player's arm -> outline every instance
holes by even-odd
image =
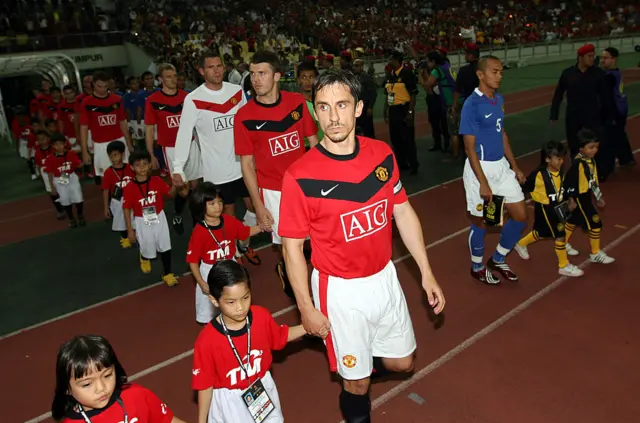
[[[419,267],[422,277],[422,286],[428,297],[429,303],[433,308],[436,314],[440,313],[443,309],[445,304],[445,300],[441,289],[438,284],[430,266],[423,236],[423,232],[420,221],[415,211],[408,200],[399,204],[395,204],[393,212],[395,222],[403,242]]]
[[[184,167],[188,159],[193,137],[193,132],[195,127],[198,114],[197,108],[191,98],[185,98],[175,145],[174,150],[173,169],[174,173],[173,177],[175,182],[174,183],[178,182],[176,175],[181,179],[183,184],[187,182],[184,172]],[[146,110],[150,110],[149,105]]]
[[[518,167],[516,158],[512,151],[509,139],[506,131],[503,128],[503,142],[504,154],[510,164],[512,169],[516,175],[517,179],[518,179],[519,183],[523,184],[525,182],[526,178],[523,172]]]
[[[129,152],[133,152],[134,148],[128,126],[128,122],[127,122],[122,101],[116,113],[117,118],[119,121],[120,128],[122,133],[124,137],[129,150]]]
[[[254,155],[241,155],[241,165],[243,177],[246,186],[253,204],[256,209],[261,209],[265,207],[260,196],[257,178],[257,172],[255,166]]]
[[[75,120],[74,123],[78,121],[79,128],[79,132],[77,132],[80,138],[80,142],[82,150],[82,157],[85,164],[90,164],[90,157],[88,149],[89,119],[88,113],[85,107],[83,107],[81,103],[80,108],[79,119]]]
[[[492,194],[486,177],[481,166],[479,158],[476,151],[476,136],[479,132],[477,123],[476,108],[472,101],[472,96],[464,103],[461,115],[461,120],[459,134],[463,135],[463,139],[466,153],[471,167],[480,184],[481,196],[487,200],[491,199]]]

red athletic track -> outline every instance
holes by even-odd
[[[435,371],[405,390],[406,378],[374,384],[372,397],[389,399],[374,411],[375,422],[477,422],[604,421],[605,410],[609,421],[632,422],[636,415],[631,397],[638,382],[638,348],[631,341],[640,320],[634,308],[639,286],[631,280],[633,251],[640,238],[640,231],[620,241],[626,232],[639,230],[640,216],[628,212],[637,208],[628,194],[637,191],[640,169],[621,171],[603,186],[608,205],[604,213],[603,245],[620,242],[611,252],[619,261],[609,267],[589,265],[583,278],[569,281],[456,357],[457,346],[558,279],[552,247],[548,241],[531,247],[533,259],[526,263],[514,255],[509,260],[521,277],[520,283],[487,288],[469,278],[463,191],[460,180],[411,197],[411,202],[420,216],[432,264],[448,299],[444,322],[430,322],[411,258],[396,264],[410,308],[419,345],[415,378],[427,375],[426,366]],[[52,394],[55,352],[62,341],[78,333],[99,333],[111,340],[129,374],[146,373],[136,380],[155,391],[186,421],[196,422],[190,387],[191,357],[167,361],[190,350],[199,329],[193,321],[193,284],[184,277],[176,289],[157,286],[0,341],[0,371],[7,387],[1,401],[7,423],[23,422],[47,412]],[[288,422],[340,422],[337,406],[338,384],[331,381],[321,343],[294,342],[273,369]],[[282,311],[292,305],[281,292],[274,272],[275,254],[264,250],[262,267],[251,269],[254,279],[254,299],[277,314],[279,322],[293,324],[299,319],[295,311]],[[639,137],[632,136],[640,130],[640,120],[630,120],[628,130],[635,148],[640,147]],[[586,236],[578,232],[571,243],[584,252],[587,244]],[[525,171],[537,164],[535,155],[519,161]],[[394,241],[395,259],[407,253],[397,237]],[[406,398],[413,391],[426,401],[422,407]],[[498,240],[495,233],[487,238],[488,253]],[[455,359],[440,367],[442,355]],[[580,263],[587,255],[583,254],[573,262]],[[161,363],[153,372],[146,370]]]
[[[49,199],[43,195],[0,205],[0,245],[3,245],[28,239],[63,230],[69,230],[66,221],[56,221],[52,219],[53,213],[51,204]],[[547,86],[534,89],[505,95],[506,110],[509,114],[523,111],[549,103],[553,92],[554,86]],[[101,193],[95,185],[84,185],[85,207],[85,216],[88,222],[102,221],[104,219]],[[430,133],[430,128],[425,113],[420,113],[416,118],[416,136],[423,136]],[[382,139],[389,140],[388,127],[383,121],[376,123],[376,135]],[[634,74],[630,74],[626,79],[636,79]]]

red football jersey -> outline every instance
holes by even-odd
[[[35,98],[30,101],[29,106],[29,111],[31,116],[33,117],[37,117],[41,109],[41,104],[39,98]]]
[[[124,137],[120,123],[126,119],[120,95],[110,94],[107,97],[101,98],[94,96],[87,96],[82,102],[80,110],[80,125],[87,125],[90,131],[92,139],[94,143],[107,143]]]
[[[32,149],[36,148],[37,144],[37,137],[36,133],[32,130],[30,129],[28,134],[26,135],[27,145],[28,149]]]
[[[63,135],[69,138],[77,138],[77,136],[74,125],[76,110],[75,110],[77,102],[69,103],[65,98],[60,104],[58,118],[63,124]]]
[[[80,115],[82,103],[84,99],[91,96],[90,94],[87,94],[83,92],[83,93],[80,94],[76,96],[76,99],[74,103],[75,107],[76,114]]]
[[[51,101],[51,94],[42,93],[38,95],[37,99],[39,103],[39,111],[42,111],[44,114],[44,106]]]
[[[250,227],[246,226],[233,216],[227,215],[222,215],[220,225],[214,227],[209,225],[208,229],[203,222],[199,222],[194,228],[190,240],[187,253],[187,263],[193,263],[198,264],[202,262],[213,265],[218,261],[234,259],[236,249],[236,241],[249,239],[250,233]]]
[[[63,101],[56,103],[52,100],[51,100],[43,104],[42,110],[44,119],[50,119],[59,120],[59,108]]]
[[[178,90],[175,95],[170,95],[166,94],[160,90],[147,97],[145,104],[145,125],[157,125],[157,136],[158,144],[167,147],[174,147],[176,142],[184,100],[188,93],[183,90]]]
[[[46,158],[43,170],[48,173],[53,175],[55,177],[60,177],[62,173],[74,173],[82,164],[82,163],[77,154],[73,152],[67,151],[63,155],[59,156],[55,154],[52,154]]]
[[[117,186],[123,189],[136,177],[130,165],[124,164],[123,168],[117,169],[112,166],[107,169],[104,173],[102,180],[101,187],[102,190],[108,190],[112,195],[116,186]]]
[[[86,414],[92,423],[105,423],[124,422],[125,408],[129,423],[169,423],[173,420],[174,415],[167,405],[163,402],[151,391],[137,384],[131,383],[123,388],[120,395],[123,405],[122,407],[116,400],[117,398],[115,392],[107,406],[101,409],[87,411]],[[71,411],[60,423],[85,422],[84,416],[75,411]]]
[[[50,156],[54,154],[53,149],[51,146],[46,147],[45,149],[38,147],[35,150],[35,156],[34,158],[36,166],[39,166],[40,168],[44,168],[46,163],[46,159]]]
[[[230,336],[247,372],[249,377],[243,372],[223,330],[222,325],[215,319],[204,327],[195,342],[192,375],[192,390],[204,390],[209,388],[218,389],[223,388],[244,390],[270,370],[272,363],[272,350],[282,350],[287,343],[289,327],[285,325],[278,325],[268,310],[259,306],[251,306],[249,314],[251,337],[251,353],[247,353],[247,327],[237,331],[229,330]],[[251,363],[247,366],[247,355]]]
[[[234,126],[234,139],[235,151],[237,155],[253,155],[255,160],[259,188],[281,191],[283,176],[288,167],[305,153],[304,137],[314,136],[318,132],[316,122],[310,114],[303,96],[297,93],[281,91],[279,100],[274,105],[263,105],[253,100],[239,110],[236,115]]]
[[[383,142],[358,136],[355,152],[349,156],[335,156],[319,145],[291,166],[284,177],[280,210],[279,236],[284,237],[303,239],[310,235],[312,247],[312,265],[319,271],[329,275],[348,279],[366,277],[381,271],[392,258],[392,228],[391,219],[395,205],[409,201],[401,182],[399,170],[391,148]]]
[[[157,176],[151,176],[146,182],[140,182],[134,179],[123,188],[123,209],[132,209],[135,217],[142,217],[142,211],[143,207],[155,206],[157,215],[164,209],[164,197],[168,195],[171,189],[169,185],[164,180]]]
[[[15,140],[25,139],[31,131],[29,126],[28,119],[25,119],[26,123],[21,123],[17,117],[14,117],[11,124],[11,131],[13,135]]]

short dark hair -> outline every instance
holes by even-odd
[[[540,153],[541,160],[540,165],[542,167],[546,167],[546,159],[553,157],[565,157],[567,149],[564,143],[554,140],[550,140],[545,142],[542,146]]]
[[[201,182],[191,194],[190,199],[190,208],[195,221],[203,221],[206,211],[207,203],[216,199],[217,198],[224,200],[222,196],[221,191],[216,185],[210,182]]]
[[[593,131],[587,128],[583,128],[578,131],[577,136],[579,143],[580,149],[590,143],[598,143],[599,141],[597,134]]]
[[[132,81],[136,80],[139,78],[135,76],[129,76],[126,81],[127,85],[130,85]]]
[[[301,72],[306,71],[311,71],[315,73],[316,77],[319,75],[319,72],[316,66],[315,67],[315,62],[310,60],[305,60],[298,66],[297,71],[298,76]]]
[[[112,79],[106,72],[102,71],[95,71],[92,76],[93,82],[100,81],[105,82],[109,82],[110,79]]]
[[[487,55],[482,57],[478,60],[478,65],[477,69],[483,72],[486,68],[486,66],[489,61],[497,61],[501,63],[502,63],[501,59],[495,56],[491,55]]]
[[[148,75],[152,76],[153,77],[154,77],[153,73],[150,71],[146,71],[141,74],[141,79],[143,79]]]
[[[603,50],[607,52],[614,58],[617,58],[619,55],[619,51],[617,48],[613,47],[608,47]]]
[[[276,53],[264,50],[258,50],[253,56],[251,60],[251,64],[268,63],[271,67],[274,73],[282,73],[282,66],[279,58]]]
[[[224,62],[221,56],[217,50],[206,50],[200,57],[198,65],[199,65],[199,68],[204,68],[207,59],[220,58],[221,62]]]
[[[64,143],[67,141],[63,134],[56,132],[52,134],[51,133],[50,140],[52,144],[59,142]]]
[[[56,124],[56,126],[58,122],[54,119],[51,118],[47,118],[45,121],[45,126],[48,126],[52,124]]]
[[[216,263],[210,270],[207,280],[211,296],[217,300],[219,300],[225,287],[231,287],[241,283],[246,283],[249,289],[251,289],[251,279],[248,270],[238,263],[232,260],[224,260]]]
[[[334,85],[346,85],[354,99],[355,105],[359,102],[361,98],[362,86],[357,76],[348,70],[338,69],[333,68],[327,70],[317,78],[313,86],[312,93],[312,103],[315,103],[315,100],[317,92],[326,87]]]
[[[107,152],[109,156],[112,152],[117,151],[121,153],[122,154],[124,154],[126,148],[124,142],[118,140],[110,142],[107,146]]]
[[[63,91],[71,90],[75,91],[75,90],[74,86],[70,85],[66,85],[63,87]]]
[[[36,132],[36,136],[44,136],[49,137],[50,134],[46,131],[42,130],[40,130]]]
[[[107,340],[101,336],[88,335],[76,336],[62,345],[58,351],[55,370],[56,378],[55,390],[51,408],[52,417],[56,421],[60,421],[69,413],[73,411],[77,404],[76,400],[68,393],[71,378],[79,379],[87,375],[94,369],[99,371],[113,366],[115,371],[116,387],[114,395],[128,384],[127,375],[113,348]]]
[[[58,92],[59,93],[61,92],[60,88],[56,86],[54,86],[50,88],[50,93]]]
[[[129,162],[132,167],[136,163],[142,161],[146,161],[151,162],[152,160],[150,153],[145,149],[145,150],[139,149],[141,150],[136,150],[131,153],[129,158]]]

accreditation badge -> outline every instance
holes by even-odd
[[[266,419],[269,414],[275,409],[275,407],[272,401],[269,397],[260,378],[242,393],[242,398],[251,415],[255,422],[261,422]]]
[[[491,201],[485,201],[483,209],[483,219],[485,224],[489,226],[502,226],[504,219],[504,196],[493,195]]]

